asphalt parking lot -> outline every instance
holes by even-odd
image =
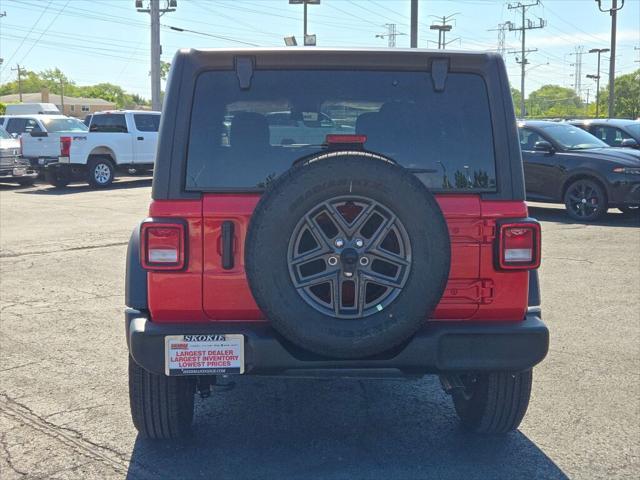
[[[640,471],[640,221],[612,212],[594,226],[571,222],[559,206],[532,207],[531,213],[543,223],[543,259],[541,275],[544,318],[552,331],[549,357],[535,369],[532,401],[520,431],[501,438],[474,436],[460,430],[450,399],[442,393],[435,378],[408,381],[267,379],[239,378],[235,389],[216,392],[211,399],[197,401],[197,424],[193,440],[180,444],[159,444],[138,439],[130,420],[127,390],[127,354],[122,313],[125,251],[131,228],[145,216],[150,196],[149,179],[129,178],[119,180],[109,190],[96,191],[80,185],[57,191],[43,184],[27,189],[0,184],[0,477],[4,480],[23,478],[63,479],[150,478],[286,479],[559,478],[638,478]]]

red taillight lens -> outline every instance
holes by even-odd
[[[537,222],[524,222],[522,223],[505,223],[500,225],[498,240],[498,247],[499,267],[506,270],[521,269],[534,269],[539,267],[540,263],[540,249],[541,245],[540,226]]]
[[[179,270],[185,267],[185,228],[183,224],[179,223],[165,223],[152,221],[143,223],[141,229],[142,249],[141,256],[142,266],[147,269],[154,270]]]
[[[341,144],[364,144],[367,139],[367,135],[336,134],[327,134],[326,137],[326,144],[330,145]]]
[[[60,137],[60,152],[61,156],[65,157],[69,157],[72,139],[73,138],[69,137],[64,136],[66,137]]]

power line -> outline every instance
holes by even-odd
[[[261,45],[255,43],[247,42],[229,37],[199,31],[163,24],[160,25],[164,27],[170,29],[174,31],[191,33],[199,35],[228,41],[249,46],[258,47]]]
[[[60,10],[58,10],[55,16],[47,26],[40,34],[36,40],[31,46],[25,55],[24,54],[20,62],[24,62],[24,61],[33,49],[42,38],[57,19],[60,15],[66,8],[70,2],[70,0],[67,0],[66,2]]]
[[[6,64],[9,65],[11,61],[23,45],[26,40],[33,31],[40,20],[46,12],[51,4],[53,0],[49,0],[48,4],[44,8],[28,32],[22,39],[19,45],[11,56],[7,61]]]

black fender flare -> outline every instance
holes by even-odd
[[[125,304],[130,308],[143,311],[148,309],[147,275],[147,271],[143,269],[140,260],[140,223],[134,229],[130,237],[127,250],[126,261],[125,292]]]

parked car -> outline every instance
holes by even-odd
[[[537,271],[540,260],[540,224],[527,216],[522,165],[505,65],[499,54],[377,50],[299,50],[182,50],[174,57],[169,78],[148,218],[133,230],[128,249],[125,287],[130,403],[134,426],[147,438],[172,438],[188,434],[194,415],[194,392],[207,397],[219,379],[231,374],[327,376],[438,374],[464,426],[476,432],[503,433],[517,428],[529,404],[533,368],[548,352],[548,330],[541,320]],[[335,111],[359,112],[350,125],[356,134],[328,129],[322,144],[284,144],[272,140],[267,114],[289,108],[308,118],[320,114],[329,103]]]
[[[21,103],[17,104],[12,104],[6,105],[5,112],[6,115],[32,115],[36,114],[57,115],[61,115],[61,113],[55,104],[51,103]]]
[[[33,184],[37,176],[37,172],[30,166],[29,162],[22,159],[20,152],[20,142],[7,133],[5,129],[0,126],[0,181],[4,182],[8,181],[17,183],[24,186]]]
[[[273,145],[291,145],[302,144],[315,145],[324,143],[327,134],[340,132],[341,133],[354,133],[355,127],[339,125],[325,113],[321,112],[311,112],[304,118],[302,112],[296,114],[289,111],[282,111],[278,112],[270,112],[265,114],[269,126],[270,134],[270,140]]]
[[[47,164],[58,161],[60,154],[60,137],[86,132],[87,128],[77,119],[58,114],[52,115],[46,114],[36,114],[32,115],[6,115],[1,121],[8,133],[21,139],[23,157],[28,160],[33,168],[40,169],[45,168]]]
[[[128,110],[113,111],[97,112],[92,114],[87,132],[79,135],[66,135],[60,138],[58,161],[47,166],[47,178],[52,185],[62,187],[75,180],[85,180],[93,187],[106,187],[114,181],[116,170],[125,171],[150,171],[154,163],[160,119],[160,112]]]
[[[568,214],[575,219],[585,221],[593,221],[605,214],[608,208],[617,208],[626,213],[636,212],[640,203],[640,152],[631,149],[613,148],[589,133],[573,125],[543,121],[527,121],[519,123],[519,131],[528,200],[544,202],[564,203]]]
[[[636,120],[618,119],[589,119],[585,120],[573,120],[568,123],[579,127],[592,134],[612,147],[624,147],[640,149],[640,121]]]

